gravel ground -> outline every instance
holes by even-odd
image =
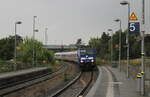
[[[63,93],[58,97],[76,97],[76,96],[86,85],[88,81],[86,82],[84,82],[90,78],[87,76],[87,73],[83,73],[81,76],[81,78],[74,84],[70,87]]]
[[[38,84],[27,88],[23,90],[21,90],[16,93],[6,96],[4,97],[46,97],[51,94],[55,92],[55,91],[59,89],[65,85],[69,82],[69,80],[73,79],[77,74],[79,71],[76,65],[74,64],[70,64],[66,63],[64,64],[68,65],[68,67],[65,73],[62,73],[57,76],[55,76],[55,77],[51,79]]]
[[[90,80],[91,76],[91,72],[84,72],[81,76],[81,78],[74,84],[61,94],[59,97],[75,97],[81,92],[84,87],[86,87],[86,86]],[[96,80],[97,74],[96,76],[96,72],[94,72],[94,76],[93,79]],[[89,90],[92,85],[91,83],[91,85],[88,90]],[[93,83],[96,81],[91,82]]]
[[[60,97],[76,97],[76,94],[80,93],[78,92],[81,91],[84,86],[83,85],[79,80],[78,82],[77,82],[66,91],[64,91],[66,92],[59,96]]]
[[[98,70],[96,70],[93,74],[93,80],[91,85],[90,83],[90,85],[85,92],[83,96],[85,97],[94,84],[96,81],[99,74]]]

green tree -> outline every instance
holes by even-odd
[[[4,38],[0,40],[0,46],[1,44],[0,49],[0,59],[3,60],[8,60],[13,59],[14,55],[14,41],[15,37],[14,36],[11,36]],[[22,42],[22,38],[18,35],[17,36],[17,46]]]
[[[80,38],[78,39],[77,40],[75,44],[77,48],[80,48],[82,45],[82,39]]]
[[[130,56],[128,56],[132,59],[136,58],[140,58],[141,54],[141,42],[137,40],[137,36],[139,35],[131,35],[133,34],[129,35],[130,51],[130,55],[129,53]]]
[[[110,37],[108,33],[107,35],[104,31],[103,33],[100,40],[101,48],[100,52],[101,56],[101,58],[108,59],[109,59],[110,53],[110,45],[109,47],[111,37]]]
[[[119,36],[120,32],[118,30],[113,36],[113,43],[112,41],[113,46],[112,44],[113,50],[113,56],[112,54],[113,58],[112,56],[113,60],[117,60],[119,56]]]
[[[145,38],[145,51],[146,57],[150,57],[150,34],[147,34]]]
[[[101,56],[98,54],[100,54],[100,50],[101,48],[100,43],[100,39],[98,38],[91,38],[89,42],[89,46],[92,48],[96,49],[97,56]]]
[[[33,47],[33,40],[28,38],[27,38],[25,39],[24,39],[23,43],[19,45],[20,51],[19,49],[18,57],[19,61],[26,63],[30,63],[31,65],[32,61]],[[43,48],[43,47],[42,43],[37,41],[38,40],[34,40],[36,50],[35,48],[35,50],[37,63],[47,62],[45,63],[50,62],[54,62],[54,56],[52,52],[47,50],[48,49]]]
[[[89,42],[89,46],[96,49],[97,53],[97,57],[98,56],[103,59],[109,59],[110,55],[110,51],[109,47],[110,41],[110,37],[108,33],[107,35],[104,31],[101,37],[102,38],[91,38]]]
[[[98,56],[103,59],[110,59],[110,50],[111,36],[108,36],[110,35],[104,32],[103,33],[101,37],[102,38],[91,38],[89,42],[89,46],[90,46],[96,49],[97,51],[97,56]],[[113,54],[113,60],[118,60],[119,54],[119,35],[121,32],[121,59],[126,59],[127,57],[127,52],[126,37],[127,30],[123,32],[118,31],[114,33],[112,37],[113,41],[112,40]],[[132,59],[141,57],[140,53],[141,51],[141,41],[138,40],[139,35],[137,35],[129,34],[129,46],[130,52],[129,57],[132,58]],[[149,50],[150,47],[149,42],[146,42],[145,45],[146,45],[145,47],[146,55],[148,56],[150,55]],[[150,40],[150,39],[146,39],[147,41]]]

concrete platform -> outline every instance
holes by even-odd
[[[47,67],[39,67],[37,68],[33,68],[29,69],[21,70],[14,72],[12,72],[0,73],[0,79],[7,78],[9,77],[21,75],[30,73],[43,70],[48,69]]]
[[[136,90],[136,80],[131,79],[127,79],[124,72],[120,72],[117,68],[105,67],[97,67],[99,68],[99,72],[100,72],[96,82],[93,86],[89,92],[86,96],[87,97],[143,97],[141,96],[140,96]]]

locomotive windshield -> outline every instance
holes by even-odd
[[[80,54],[94,54],[94,50],[92,49],[81,49],[80,52]]]

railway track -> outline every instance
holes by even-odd
[[[85,95],[85,93],[88,88],[92,83],[93,79],[93,71],[89,72],[80,72],[78,76],[63,88],[59,90],[55,93],[48,97],[79,97]]]
[[[54,72],[46,72],[42,74],[40,74],[37,76],[32,77],[28,78],[24,77],[26,78],[16,81],[11,81],[7,80],[7,81],[0,84],[0,97],[3,97],[12,93],[14,93],[21,90],[26,88],[37,84],[47,80],[50,79],[51,79],[56,76],[62,73],[63,71],[64,73],[66,69],[67,71],[67,69],[68,68],[66,64],[65,66],[63,66],[56,71]]]

